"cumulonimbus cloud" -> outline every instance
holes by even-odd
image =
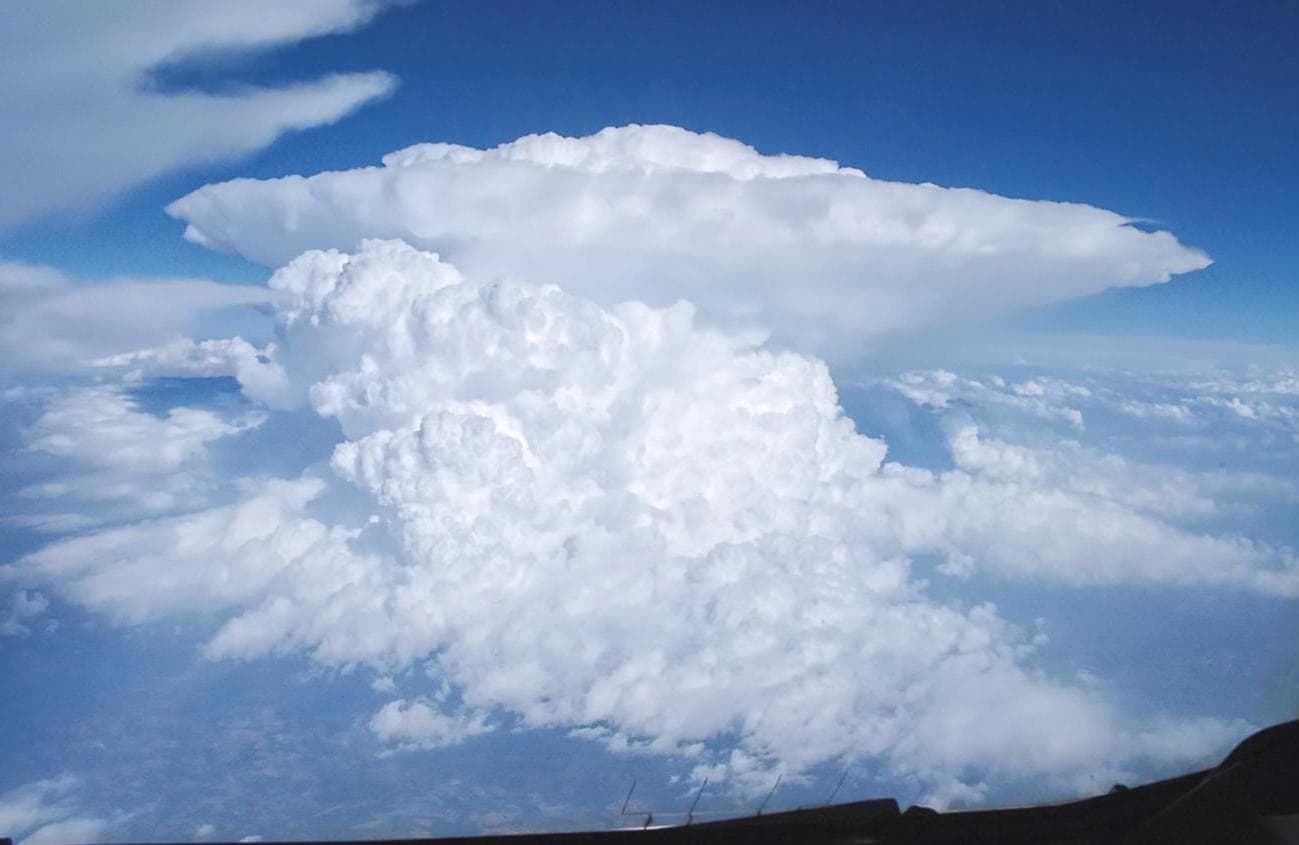
[[[186,222],[188,239],[277,267],[309,248],[355,249],[365,237],[397,238],[437,252],[474,278],[554,283],[605,306],[630,299],[661,307],[683,298],[695,304],[706,324],[771,331],[779,344],[822,355],[856,354],[887,333],[1085,295],[1116,286],[1149,285],[1209,264],[1203,252],[1182,246],[1169,232],[1141,232],[1120,214],[1080,204],[1012,199],[979,190],[887,182],[826,160],[761,154],[738,141],[672,127],[630,125],[579,138],[535,134],[485,151],[446,143],[419,145],[389,154],[380,167],[267,180],[239,179],[198,189],[168,206],[169,213]]]
[[[435,256],[395,241],[368,241],[354,254],[309,251],[272,278],[281,343],[272,362],[278,378],[253,381],[273,404],[304,403],[341,424],[331,461],[298,480],[251,482],[239,502],[61,541],[25,557],[6,573],[135,623],[190,610],[225,613],[227,620],[206,646],[211,657],[247,657],[299,647],[332,664],[368,663],[387,673],[417,665],[458,691],[454,705],[409,688],[419,673],[404,675],[402,696],[373,715],[371,730],[400,747],[434,747],[465,740],[510,718],[528,726],[568,727],[611,744],[692,755],[699,773],[769,784],[771,775],[838,758],[872,758],[942,798],[975,797],[978,772],[1061,778],[1126,772],[1144,756],[1162,764],[1193,759],[1245,729],[1217,720],[1136,724],[1101,691],[1033,670],[1034,640],[986,606],[958,607],[934,601],[911,571],[911,555],[934,550],[988,563],[998,572],[1076,583],[1193,580],[1270,591],[1296,589],[1295,573],[1260,580],[1257,557],[1220,555],[1189,574],[1176,566],[1140,570],[1141,555],[1127,555],[1121,567],[1088,574],[1089,538],[1057,528],[1086,508],[1106,517],[1125,503],[1118,493],[1103,502],[1095,480],[960,428],[952,434],[960,469],[943,476],[886,462],[886,444],[855,432],[822,361],[698,324],[691,306],[599,305],[551,286],[472,279]],[[994,557],[981,520],[1020,521],[1061,478],[1081,490],[1047,501],[1043,530]],[[1131,543],[1197,540],[1148,514],[1123,523]],[[1195,739],[1171,754],[1169,734]],[[720,758],[703,743],[724,742]]]
[[[0,206],[0,229],[58,210],[88,208],[121,190],[175,168],[241,155],[265,147],[285,132],[333,123],[365,103],[392,92],[396,79],[381,71],[341,74],[278,88],[244,88],[231,92],[162,91],[148,79],[155,67],[208,53],[229,53],[292,43],[309,37],[352,29],[370,20],[385,4],[379,0],[284,0],[273,5],[236,0],[215,5],[180,0],[168,3],[104,5],[20,0],[6,5],[4,27],[0,29],[0,113],[5,114],[5,130],[0,135],[0,180],[5,186],[5,201]]]

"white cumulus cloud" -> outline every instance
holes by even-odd
[[[423,701],[410,701],[399,699],[390,702],[380,709],[369,722],[369,727],[381,741],[397,743],[402,750],[426,750],[458,744],[473,736],[492,730],[484,713],[463,712],[447,714]]]
[[[354,249],[367,237],[399,238],[437,252],[474,278],[554,283],[605,306],[631,299],[662,307],[687,298],[709,325],[770,330],[781,344],[820,354],[855,354],[887,333],[1093,293],[1110,287],[1153,284],[1209,264],[1204,253],[1181,246],[1171,234],[1141,232],[1120,214],[1079,204],[1011,199],[977,190],[881,181],[828,161],[790,156],[766,156],[737,141],[668,126],[631,125],[580,138],[536,134],[485,151],[449,144],[425,144],[392,153],[377,167],[261,181],[242,179],[201,188],[169,206],[168,213],[187,222],[187,238],[276,267],[310,248]]]
[[[942,799],[977,796],[981,773],[1072,782],[1081,772],[1122,771],[1148,757],[1162,764],[1213,751],[1248,728],[1235,722],[1167,722],[1197,743],[1176,752],[1095,688],[1045,676],[1033,668],[1034,641],[986,605],[953,606],[934,601],[911,572],[911,555],[933,549],[989,563],[996,571],[1080,583],[1199,581],[1289,592],[1294,575],[1259,576],[1272,561],[1221,555],[1185,572],[1192,552],[1215,548],[1163,521],[1168,510],[1126,489],[1145,472],[1100,461],[1101,471],[954,428],[950,445],[959,467],[946,476],[886,461],[886,443],[856,433],[822,360],[764,347],[759,338],[701,326],[690,304],[602,306],[551,286],[478,279],[399,241],[367,241],[356,254],[311,251],[272,277],[281,341],[271,362],[282,376],[280,404],[304,403],[341,425],[330,463],[297,480],[251,481],[239,502],[65,540],[22,558],[8,573],[133,623],[196,610],[224,613],[227,620],[206,646],[211,657],[245,657],[303,648],[329,664],[369,663],[385,674],[418,662],[458,697],[399,698],[371,717],[371,731],[397,748],[447,745],[486,730],[499,710],[527,726],[576,728],[611,745],[694,755],[702,772],[769,786],[770,774],[840,758],[873,758]],[[1137,510],[1120,528],[1145,543],[1191,542],[1171,564],[1126,553],[1115,565],[1094,559],[1091,528]],[[1028,526],[998,559],[1002,536]],[[1125,539],[1115,534],[1101,550],[1123,552]],[[706,740],[724,741],[729,752],[706,751]]]
[[[384,72],[340,74],[278,88],[245,88],[221,93],[159,90],[148,78],[154,67],[200,56],[268,48],[364,25],[384,4],[375,0],[285,0],[271,4],[237,0],[213,5],[189,0],[119,4],[90,4],[48,0],[23,0],[5,5],[5,25],[0,30],[0,112],[5,115],[5,131],[0,134],[0,179],[5,185],[5,202],[0,205],[0,229],[58,209],[83,209],[139,182],[180,167],[245,154],[268,145],[286,131],[332,123],[363,104],[391,91],[396,81]]]
[[[1208,534],[1181,526],[1215,516],[1219,507],[1211,496],[1219,479],[1196,476],[1173,468],[1136,464],[1064,441],[1052,449],[1024,447],[981,436],[976,425],[957,425],[949,441],[955,468],[941,474],[893,463],[884,468],[882,483],[870,491],[878,506],[865,519],[888,542],[896,541],[906,553],[930,551],[946,554],[948,574],[965,574],[982,567],[1013,579],[1081,585],[1144,584],[1210,585],[1240,588],[1281,596],[1299,596],[1299,562],[1292,550],[1235,534]]]

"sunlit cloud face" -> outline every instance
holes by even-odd
[[[1208,258],[1165,232],[1140,232],[1120,214],[1080,204],[1009,199],[982,191],[880,181],[834,162],[786,155],[766,156],[737,141],[666,126],[624,126],[579,139],[537,134],[484,151],[445,143],[419,145],[387,155],[380,167],[261,181],[244,179],[206,186],[173,203],[167,211],[186,222],[188,239],[277,267],[309,248],[355,249],[365,237],[399,238],[437,253],[477,279],[507,278],[553,284],[606,306],[630,299],[661,307],[683,298],[694,304],[706,325],[771,332],[776,344],[828,356],[854,355],[879,343],[882,336],[1126,286],[1150,285],[1208,265]]]
[[[17,842],[366,839],[609,827],[628,786],[661,823],[702,795],[697,818],[885,796],[936,807],[1002,806],[1079,797],[1207,767],[1257,728],[1294,715],[1299,685],[1299,351],[1285,331],[1283,276],[1287,110],[1250,108],[1285,101],[1281,27],[1257,15],[1189,45],[1155,15],[1128,19],[1128,50],[1061,6],[956,24],[922,15],[752,13],[590,15],[575,6],[459,8],[416,0],[138,0],[112,4],[9,0],[0,14],[0,657],[7,681],[0,711],[0,831]],[[1158,333],[1151,338],[1022,333],[1025,325]],[[624,125],[573,138],[609,121],[672,114],[692,126]],[[742,141],[701,130],[745,126]],[[845,163],[794,154],[835,150]]]
[[[945,431],[952,470],[936,472],[887,460],[887,443],[855,431],[823,361],[703,324],[690,304],[604,306],[555,286],[479,279],[400,241],[365,241],[357,252],[311,251],[294,259],[270,279],[278,345],[227,365],[267,416],[303,408],[338,425],[300,478],[246,479],[205,506],[58,541],[20,560],[7,575],[131,624],[207,612],[225,619],[203,648],[209,658],[245,658],[303,649],[328,666],[368,665],[387,675],[421,667],[366,724],[391,751],[447,748],[511,724],[567,729],[611,747],[680,755],[702,777],[748,791],[830,760],[873,760],[938,802],[979,799],[987,773],[1012,781],[1043,777],[1067,790],[1100,773],[1120,779],[1139,765],[1171,765],[1199,759],[1247,729],[1237,721],[1206,718],[1137,719],[1097,685],[1048,676],[1033,667],[1043,639],[1006,621],[992,605],[941,603],[912,571],[916,556],[939,555],[947,578],[985,571],[1006,579],[1049,584],[1207,584],[1286,597],[1299,590],[1299,569],[1284,548],[1197,532],[1183,524],[1213,511],[1193,478],[1065,445],[1059,453],[1002,442],[956,416]],[[200,470],[199,452],[255,422],[175,413],[146,423],[115,394],[91,391],[53,403],[32,429],[33,445],[88,463],[94,454],[60,446],[59,426],[93,412],[118,421],[111,435],[174,443],[150,458]],[[1033,399],[1021,409],[1072,429],[1082,421],[1065,411],[1086,389],[1042,381],[1004,388],[1006,399]],[[915,373],[897,380],[896,389],[923,405],[943,406],[965,387],[955,375]],[[173,368],[188,358],[172,345],[101,361],[103,372]],[[1160,495],[1161,485],[1190,486],[1179,498]]]
[[[151,82],[150,73],[159,66],[218,53],[235,53],[295,43],[305,38],[352,29],[370,20],[385,4],[372,0],[288,0],[267,5],[238,0],[215,5],[186,2],[112,5],[25,1],[7,5],[0,35],[0,111],[7,117],[0,138],[0,179],[5,185],[5,201],[0,206],[0,230],[57,210],[83,210],[151,177],[187,166],[240,156],[267,146],[285,132],[333,123],[361,105],[392,92],[396,79],[381,71],[341,74],[278,88],[245,88],[231,92],[163,91]]]
[[[193,240],[277,267],[265,287],[132,278],[84,286],[44,267],[0,266],[0,294],[24,315],[0,327],[13,372],[33,382],[0,398],[23,408],[22,455],[45,463],[6,523],[44,533],[46,542],[0,570],[8,598],[0,633],[32,637],[51,607],[70,603],[127,626],[204,619],[196,651],[209,662],[304,654],[318,667],[373,672],[376,699],[353,717],[372,755],[442,754],[533,730],[618,754],[655,754],[676,761],[680,778],[748,796],[827,765],[864,765],[932,804],[972,803],[1025,788],[1060,795],[1203,763],[1252,727],[1234,714],[1149,711],[1082,666],[1050,667],[1051,619],[1000,609],[986,594],[1206,589],[1265,603],[1299,596],[1299,564],[1285,533],[1256,528],[1299,494],[1274,472],[1225,470],[1154,444],[1233,428],[1292,457],[1299,425],[1292,370],[1198,376],[1172,390],[1040,374],[1015,380],[927,368],[867,376],[862,356],[914,331],[1120,285],[1154,284],[1207,264],[1205,255],[1099,208],[879,181],[826,160],[762,155],[736,141],[663,126],[627,126],[580,139],[533,135],[488,151],[430,143],[389,155],[381,168],[205,186],[169,207]],[[273,326],[273,343],[197,332],[201,316],[229,308],[257,309]],[[1129,448],[1090,433],[1113,418],[1160,431]],[[929,421],[918,451],[913,430],[874,425],[896,407]],[[152,405],[149,392],[162,383],[203,385],[197,395]],[[850,419],[844,393],[870,398]]]

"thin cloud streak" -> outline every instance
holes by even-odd
[[[157,66],[217,52],[227,54],[286,45],[315,36],[354,29],[367,22],[386,5],[374,0],[289,0],[268,5],[240,0],[215,5],[181,1],[168,3],[86,4],[55,2],[20,2],[6,6],[5,26],[0,31],[0,111],[6,115],[6,130],[0,134],[0,179],[6,186],[5,202],[0,205],[0,230],[58,211],[91,209],[126,189],[164,173],[194,165],[240,157],[267,146],[285,132],[330,124],[394,90],[397,80],[383,71],[341,74],[278,88],[251,88],[231,93],[163,92],[149,85],[149,73]]]

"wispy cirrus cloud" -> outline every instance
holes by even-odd
[[[217,309],[265,305],[271,293],[259,285],[222,284],[200,279],[119,279],[91,281],[76,280],[50,267],[15,263],[0,264],[0,377],[50,373],[83,373],[98,367],[129,364],[130,359],[114,357],[179,341],[184,347],[188,336],[196,331],[200,315]],[[231,346],[227,341],[222,360],[256,358],[256,351],[246,344]],[[194,358],[177,350],[173,358]],[[162,353],[152,352],[144,357],[156,357]]]
[[[70,775],[56,778],[36,781],[22,785],[0,795],[0,830],[15,836],[20,845],[59,845],[57,843],[94,841],[104,836],[109,827],[109,820],[84,814],[78,808],[76,800],[80,783]]]
[[[223,483],[208,463],[208,444],[256,428],[264,419],[254,412],[225,417],[205,408],[176,407],[159,416],[145,411],[124,389],[116,387],[77,387],[57,394],[46,401],[38,418],[25,430],[26,449],[54,459],[54,468],[37,482],[17,488],[13,494],[24,501],[26,513],[9,515],[7,521],[55,532],[152,514],[168,513],[204,504]],[[39,507],[43,504],[61,508],[52,513]]]
[[[382,71],[342,74],[276,88],[245,88],[231,92],[161,91],[149,81],[154,68],[209,53],[232,53],[272,47],[362,26],[386,5],[378,0],[289,0],[270,7],[248,1],[214,5],[191,2],[104,5],[25,1],[7,5],[0,37],[0,111],[6,115],[5,131],[0,134],[0,179],[6,186],[5,202],[0,207],[0,230],[55,210],[84,210],[135,184],[181,167],[244,155],[268,145],[285,132],[331,123],[394,89],[395,79]]]
[[[0,606],[0,636],[27,636],[31,631],[28,622],[44,613],[48,608],[49,602],[41,593],[18,590],[9,595],[7,606]]]

